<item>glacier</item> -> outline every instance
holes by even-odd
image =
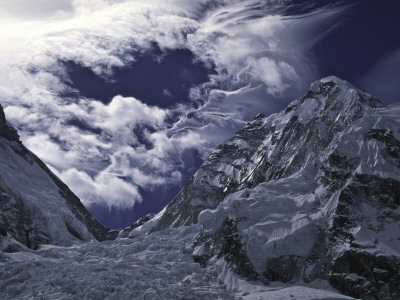
[[[309,91],[301,98],[292,102],[284,111],[269,116],[259,115],[222,145],[218,146],[170,204],[155,216],[149,216],[118,233],[103,227],[90,215],[77,198],[37,157],[22,145],[15,130],[6,120],[0,106],[0,250],[0,298],[7,299],[266,299],[399,299],[400,293],[400,103],[385,107],[373,96],[334,76],[312,83]]]

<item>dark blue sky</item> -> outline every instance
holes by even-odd
[[[343,13],[337,21],[337,26],[327,35],[312,49],[320,73],[322,77],[331,75],[333,74],[346,80],[374,95],[381,98],[382,102],[389,103],[399,101],[400,97],[398,88],[380,94],[378,87],[382,82],[366,82],[362,79],[373,71],[373,67],[381,60],[395,51],[400,51],[400,1],[392,0],[385,1],[367,0],[357,2]],[[393,61],[392,69],[400,69],[400,61]],[[397,82],[398,78],[392,78],[392,80]]]
[[[110,102],[115,95],[120,95],[126,97],[134,97],[144,102],[149,105],[154,105],[165,108],[177,103],[187,101],[188,92],[190,87],[207,81],[209,73],[213,73],[213,71],[207,68],[200,62],[194,62],[194,56],[188,49],[169,50],[162,52],[155,43],[150,52],[134,54],[136,61],[123,68],[114,68],[112,78],[102,78],[98,76],[89,68],[70,61],[64,63],[67,67],[72,87],[78,90],[80,95],[85,97],[92,98],[99,100],[106,104]]]

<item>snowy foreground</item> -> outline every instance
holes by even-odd
[[[199,264],[193,262],[191,255],[193,240],[199,229],[195,226],[174,229],[168,229],[147,235],[102,242],[90,242],[70,247],[43,246],[35,251],[27,249],[20,252],[0,254],[0,299],[168,299],[354,299],[338,294],[324,282],[312,285],[290,285],[273,283],[266,285],[242,281],[230,272],[220,272],[223,266],[216,263],[213,267],[201,268]],[[218,273],[225,278],[217,278]]]

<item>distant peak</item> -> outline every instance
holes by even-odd
[[[349,84],[348,82],[336,76],[332,75],[330,76],[328,76],[319,80],[320,82],[324,83],[328,82],[341,83],[345,83]]]
[[[340,77],[334,76],[330,76],[323,78],[312,83],[310,87],[310,90],[313,92],[317,93],[321,92],[321,86],[325,86],[331,84],[335,85],[346,86],[346,87],[356,89],[353,85],[346,81],[339,78]]]
[[[299,99],[294,101],[286,108],[285,113],[290,113],[297,116],[302,123],[306,123],[317,116],[325,115],[327,120],[334,123],[338,122],[343,123],[345,119],[349,121],[357,119],[366,114],[368,110],[377,108],[382,106],[380,100],[357,88],[350,83],[335,76],[329,76],[312,83],[309,92]]]

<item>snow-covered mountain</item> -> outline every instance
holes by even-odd
[[[204,266],[217,265],[220,272],[228,267],[249,280],[292,282],[309,282],[319,279],[327,279],[332,285],[345,294],[366,299],[400,299],[400,103],[383,108],[379,100],[336,77],[329,77],[313,83],[308,93],[299,100],[293,102],[283,111],[268,117],[258,116],[224,144],[216,148],[208,159],[167,208],[157,218],[151,231],[197,223],[203,227],[194,243],[193,258]]]
[[[94,238],[100,240],[111,238],[113,234],[94,219],[82,204],[75,194],[51,172],[39,158],[23,146],[15,129],[6,121],[3,109],[0,105],[0,208],[1,249],[12,252],[24,246],[34,249],[43,244],[70,245],[78,241],[88,241]]]
[[[6,121],[0,106],[0,298],[5,299],[212,299],[342,299],[400,299],[400,103],[385,107],[374,97],[335,77],[328,77],[314,83],[304,97],[291,103],[286,110],[268,117],[259,115],[224,144],[218,147],[171,203],[156,216],[149,215],[122,231],[115,240],[97,242],[115,236],[93,219],[74,194],[33,154],[22,145],[16,132]]]

